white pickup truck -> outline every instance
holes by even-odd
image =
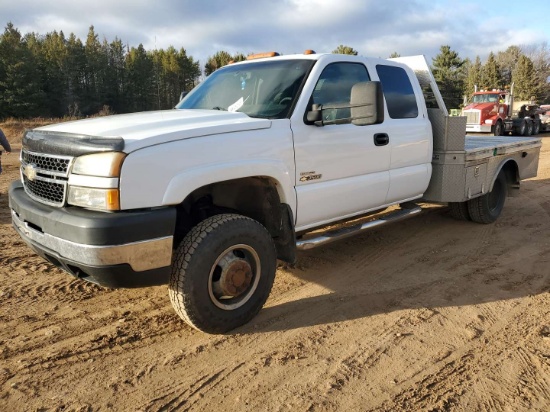
[[[331,54],[306,54],[262,58],[229,65],[215,72],[193,90],[172,110],[110,116],[52,125],[25,132],[21,155],[21,181],[13,182],[9,194],[13,224],[18,233],[38,254],[76,277],[109,287],[138,287],[168,283],[170,298],[177,313],[192,327],[210,333],[222,333],[248,322],[263,307],[273,283],[278,259],[293,263],[297,249],[307,249],[383,224],[414,215],[422,210],[414,201],[449,203],[452,216],[481,223],[491,223],[500,215],[506,196],[516,193],[521,180],[537,175],[540,139],[511,137],[465,137],[465,117],[449,117],[424,56],[388,60]],[[319,233],[321,227],[377,212],[372,221]]]

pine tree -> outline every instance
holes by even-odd
[[[491,52],[488,57],[487,61],[483,67],[482,72],[482,88],[487,89],[498,89],[502,87],[500,73],[500,67],[499,67],[494,54]]]
[[[496,57],[496,61],[498,65],[500,72],[501,85],[508,89],[512,82],[512,74],[516,67],[520,57],[523,53],[519,46],[510,46],[503,52],[499,52]]]
[[[354,55],[358,55],[358,53],[356,50],[349,46],[343,45],[339,45],[336,49],[332,51],[333,54],[337,54]]]
[[[10,116],[17,118],[35,116],[39,113],[40,107],[44,100],[44,94],[42,90],[41,76],[36,59],[18,30],[14,27],[12,23],[8,23],[4,32],[0,37],[0,118]]]
[[[547,42],[544,42],[538,45],[525,46],[525,55],[530,58],[533,63],[535,80],[537,85],[537,101],[541,103],[550,103],[550,48]]]
[[[517,100],[530,100],[535,99],[539,91],[539,88],[534,75],[534,67],[532,61],[526,56],[522,55],[519,59],[518,63],[513,73],[512,77],[514,85],[514,93]]]
[[[209,57],[204,67],[205,75],[208,76],[216,70],[226,65],[233,60],[233,56],[232,56],[226,51],[220,51]]]
[[[117,38],[109,44],[105,40],[102,46],[103,52],[107,57],[106,67],[104,69],[104,77],[102,83],[102,89],[100,93],[102,97],[100,103],[103,107],[108,106],[113,112],[118,113],[124,112],[125,110],[123,97],[126,89],[125,54],[124,45],[120,39]]]
[[[480,57],[476,56],[475,62],[469,64],[467,77],[465,85],[465,95],[469,97],[475,90],[476,86],[480,87],[482,80],[482,66]]]
[[[126,96],[126,109],[131,112],[149,110],[156,108],[155,102],[154,77],[154,69],[152,60],[145,50],[141,43],[137,48],[132,48],[127,55],[126,61],[126,65],[128,80],[128,86]]]
[[[66,108],[68,105],[68,98],[69,92],[66,80],[68,76],[67,67],[67,59],[68,55],[67,42],[64,36],[63,32],[57,33],[56,31],[46,34],[41,44],[40,53],[39,57],[42,62],[43,68],[43,87],[46,97],[46,103],[44,109],[50,117],[62,117],[66,112]]]
[[[462,68],[464,64],[464,60],[459,57],[458,53],[452,50],[448,45],[440,46],[440,53],[432,59],[433,65],[432,71],[437,84],[441,92],[444,102],[448,108],[458,108],[462,102],[462,93],[464,81],[464,72]]]
[[[81,108],[84,114],[90,114],[97,113],[101,108],[104,97],[102,93],[104,89],[103,84],[105,73],[107,58],[105,49],[99,41],[98,36],[95,32],[93,24],[89,29],[84,49],[86,58],[85,85],[85,93]]]
[[[81,115],[81,108],[85,93],[86,71],[86,58],[83,43],[72,33],[71,33],[67,42],[67,76],[65,81],[67,82],[67,114],[72,117]]]

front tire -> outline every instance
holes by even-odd
[[[500,215],[504,206],[505,200],[507,193],[507,181],[504,173],[500,172],[495,181],[491,192],[468,201],[468,209],[471,220],[478,223],[486,224],[493,223]]]
[[[504,129],[503,124],[501,120],[498,120],[494,128],[494,136],[500,136],[504,135]]]
[[[248,322],[258,313],[267,299],[274,281],[276,266],[276,252],[272,238],[265,228],[258,222],[247,217],[235,214],[221,214],[209,218],[201,222],[190,231],[178,247],[175,253],[169,287],[169,296],[175,310],[184,321],[197,330],[209,333],[224,333]]]

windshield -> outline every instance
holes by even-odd
[[[268,118],[284,118],[288,116],[301,87],[305,77],[315,62],[314,60],[281,60],[275,61],[254,62],[238,65],[230,65],[216,71],[197,87],[176,106],[177,109],[201,109],[220,110],[245,113],[251,117]]]
[[[497,94],[476,94],[478,95],[473,95],[472,99],[472,103],[477,103],[498,102],[499,100],[499,95]]]

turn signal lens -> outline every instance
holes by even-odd
[[[120,210],[120,198],[118,189],[103,189],[69,186],[68,203],[72,205],[86,208],[111,211]]]

